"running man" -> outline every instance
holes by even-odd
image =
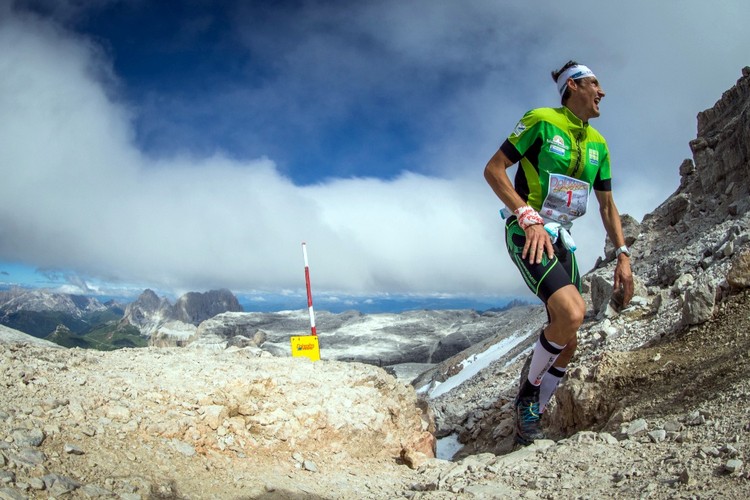
[[[574,251],[575,245],[569,233],[573,220],[585,213],[590,192],[594,190],[603,224],[609,237],[617,249],[613,289],[622,296],[622,306],[627,305],[633,296],[633,282],[630,264],[630,253],[625,244],[619,213],[612,196],[609,152],[604,137],[589,124],[589,120],[600,116],[599,103],[605,95],[596,76],[587,66],[571,61],[551,74],[561,97],[562,107],[533,109],[524,115],[511,134],[485,166],[484,177],[506,208],[506,241],[509,254],[530,289],[545,303],[549,321],[540,336],[527,363],[528,376],[523,378],[516,400],[516,442],[524,446],[544,437],[540,423],[542,413],[564,375],[577,346],[577,332],[583,321],[586,307],[580,292],[581,281]],[[506,170],[519,161],[515,182],[511,182]]]

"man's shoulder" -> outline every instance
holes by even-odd
[[[595,128],[589,124],[588,129],[588,139],[592,141],[604,143],[606,144],[606,140],[602,134]]]
[[[570,126],[562,108],[542,107],[538,108],[532,109],[525,114],[523,120],[529,127],[539,123],[544,123],[551,124],[560,129],[565,130]]]
[[[574,127],[564,107],[542,107],[529,110],[524,116],[522,122],[526,128],[530,128],[535,125],[543,122],[551,125],[556,129],[567,131]],[[587,132],[588,140],[595,142],[606,144],[606,140],[600,132],[589,123],[587,127]]]
[[[529,110],[524,116],[524,118],[539,120],[558,120],[562,112],[561,108],[542,107]]]

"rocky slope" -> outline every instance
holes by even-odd
[[[392,471],[397,479],[399,467],[393,457],[431,453],[434,441],[412,390],[377,368],[360,364],[329,362],[314,364],[305,359],[275,358],[255,348],[235,349],[218,353],[199,349],[154,348],[105,352],[54,348],[2,334],[0,346],[0,437],[0,498],[55,497],[70,493],[77,497],[168,498],[187,496],[192,498],[285,496],[285,492],[310,494],[310,498],[323,497],[342,488],[356,491],[367,486],[369,470]],[[371,481],[378,492],[380,481]]]
[[[313,364],[300,359],[263,357],[263,352],[249,347],[221,352],[180,348],[125,350],[108,353],[45,347],[17,342],[1,346],[0,399],[0,498],[94,497],[147,498],[496,498],[557,498],[567,496],[582,498],[742,498],[748,491],[747,461],[750,431],[748,367],[750,299],[747,292],[729,297],[714,320],[644,349],[603,355],[592,380],[582,368],[566,385],[577,405],[584,402],[598,407],[614,405],[613,417],[566,438],[512,452],[502,434],[507,422],[497,421],[493,447],[475,451],[459,461],[428,460],[430,421],[419,412],[413,391],[373,366],[325,361]],[[503,396],[493,404],[501,412],[510,402]],[[706,362],[712,368],[696,373],[696,367]],[[475,425],[481,429],[487,419],[479,419]]]
[[[634,304],[621,311],[611,299],[612,262],[605,258],[585,279],[589,311],[580,335],[578,356],[543,420],[551,439],[516,451],[511,447],[511,405],[524,352],[544,319],[543,310],[529,311],[525,327],[482,342],[446,360],[418,380],[420,387],[452,387],[444,392],[425,390],[426,400],[418,401],[413,390],[378,368],[360,364],[267,357],[258,348],[125,350],[109,353],[58,349],[19,341],[16,334],[0,350],[0,498],[94,497],[147,498],[494,498],[746,498],[750,490],[750,222],[746,179],[750,170],[750,68],[713,109],[700,114],[693,159],[680,167],[682,182],[677,192],[640,223],[627,219],[638,288]],[[453,462],[431,458],[431,432],[464,444]],[[473,375],[451,385],[486,360]]]
[[[584,280],[589,313],[579,335],[579,350],[567,378],[545,418],[548,434],[559,439],[583,430],[607,431],[593,440],[613,442],[608,455],[625,446],[638,448],[637,454],[626,455],[639,466],[626,496],[707,496],[738,497],[750,490],[746,463],[737,470],[740,462],[746,462],[750,425],[747,367],[749,347],[747,333],[748,304],[746,287],[750,284],[750,218],[746,178],[750,169],[750,68],[746,68],[737,85],[725,93],[713,109],[699,114],[699,137],[691,143],[695,157],[682,163],[680,189],[639,224],[626,216],[623,222],[632,251],[637,293],[631,306],[619,313],[612,297],[613,256],[610,252]],[[522,357],[516,348],[452,391],[427,400],[436,413],[438,436],[451,435],[465,445],[458,457],[485,452],[508,453],[512,428],[511,401],[515,393]],[[455,377],[473,356],[501,339],[497,338],[442,363],[416,380],[414,386],[424,388]],[[604,464],[609,476],[621,479],[596,485],[586,480],[586,491],[619,491],[622,475],[611,468],[627,466],[620,460]],[[653,480],[665,471],[679,466],[687,479],[667,476]],[[600,470],[586,464],[587,475]],[[560,477],[567,463],[555,473]],[[583,483],[572,481],[575,489]]]

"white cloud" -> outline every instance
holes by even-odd
[[[303,285],[301,242],[307,241],[315,287],[346,292],[381,292],[526,293],[505,252],[498,202],[481,177],[484,164],[527,108],[558,103],[548,71],[573,57],[592,66],[608,93],[596,125],[609,139],[614,160],[616,197],[620,210],[641,218],[677,187],[679,162],[690,154],[686,143],[695,136],[695,113],[712,105],[739,75],[750,40],[741,20],[747,19],[745,2],[727,2],[722,9],[696,2],[639,2],[613,7],[591,2],[546,5],[540,14],[499,6],[498,2],[383,4],[348,9],[354,21],[344,27],[343,14],[322,10],[309,24],[296,27],[309,43],[294,46],[279,56],[278,95],[268,86],[258,95],[243,92],[238,98],[282,102],[292,107],[313,89],[317,100],[294,119],[314,130],[317,110],[343,114],[354,101],[386,84],[397,104],[413,104],[426,139],[416,159],[420,173],[406,173],[390,181],[360,178],[326,180],[312,186],[298,187],[280,173],[273,157],[240,162],[221,154],[201,158],[187,153],[157,160],[139,151],[134,140],[133,110],[117,98],[117,85],[106,60],[93,43],[44,21],[6,11],[0,24],[0,184],[0,259],[69,270],[100,279],[175,289],[296,289]],[[582,267],[589,268],[603,249],[604,234],[592,198],[589,213],[575,230]],[[442,77],[456,77],[451,93],[418,95],[420,87],[397,79]],[[344,47],[338,42],[364,35],[369,43]],[[227,111],[226,97],[206,96],[205,108],[219,101]],[[338,32],[324,37],[325,20],[333,20]],[[320,63],[317,73],[296,74],[295,66],[307,70]]]

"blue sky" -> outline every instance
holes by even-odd
[[[712,5],[697,1],[631,2],[619,6],[590,1],[541,2],[532,10],[517,2],[424,0],[253,2],[200,0],[173,2],[99,0],[46,2],[0,0],[0,269],[0,284],[57,286],[89,293],[128,294],[148,287],[172,294],[226,287],[238,293],[283,296],[305,290],[300,242],[307,241],[314,290],[325,296],[529,297],[503,248],[499,204],[481,176],[484,165],[526,110],[560,103],[549,73],[572,57],[592,67],[607,93],[596,127],[608,138],[613,160],[615,198],[621,211],[639,219],[660,204],[679,185],[678,166],[690,154],[688,142],[695,137],[696,113],[713,105],[748,63],[750,5],[741,0]],[[604,234],[593,199],[588,213],[574,228],[583,268],[588,269],[603,252]]]
[[[166,157],[188,151],[201,157],[219,152],[238,160],[252,160],[265,156],[272,158],[278,170],[298,185],[317,183],[331,177],[368,176],[391,179],[402,171],[419,169],[417,163],[407,155],[425,141],[417,121],[405,115],[404,100],[410,100],[413,112],[423,114],[428,103],[439,96],[440,75],[426,75],[419,88],[428,95],[417,101],[408,95],[415,90],[402,85],[404,78],[413,76],[417,68],[399,62],[383,69],[389,50],[379,45],[368,34],[344,29],[347,15],[341,12],[341,2],[119,2],[70,23],[79,31],[101,43],[110,57],[115,74],[124,80],[123,97],[137,108],[134,121],[137,147],[153,156]],[[349,51],[339,48],[351,44]]]

